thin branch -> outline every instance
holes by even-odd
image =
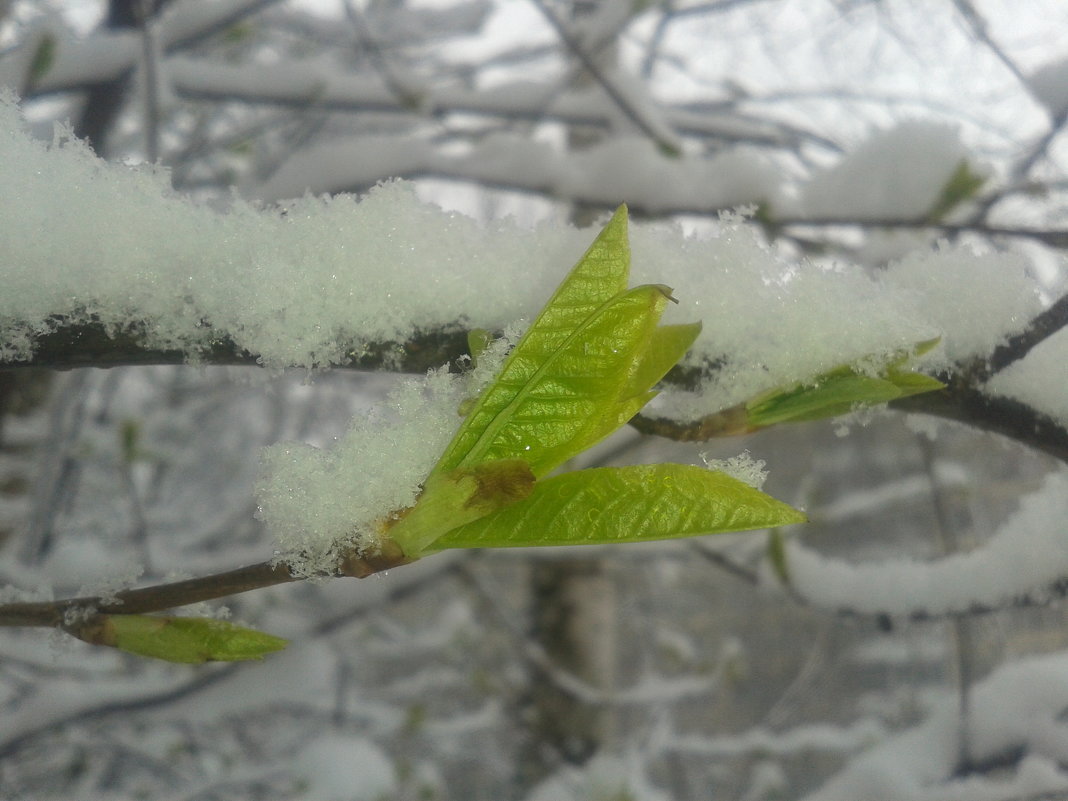
[[[139,327],[131,326],[114,332],[99,322],[69,324],[58,321],[51,332],[36,338],[34,355],[28,358],[0,363],[0,369],[34,367],[62,370],[87,367],[102,368],[161,364],[260,365],[259,355],[238,346],[225,334],[214,335],[207,322],[198,330],[204,332],[204,344],[189,351],[158,348],[147,345]],[[361,370],[390,370],[399,372],[418,373],[452,362],[468,352],[467,331],[457,324],[432,330],[418,331],[406,342],[377,342],[353,345],[342,361],[328,366]]]
[[[146,160],[153,164],[158,161],[160,148],[160,102],[159,51],[154,19],[156,11],[154,0],[136,0],[135,14],[141,33],[144,103],[144,132],[146,155]]]
[[[394,94],[400,105],[415,109],[421,106],[426,97],[425,90],[415,84],[412,77],[393,67],[362,13],[353,0],[344,0],[344,8],[355,34],[356,42],[369,59],[374,69],[385,85]]]
[[[88,596],[49,602],[25,602],[0,605],[0,627],[38,627],[85,628],[86,619],[102,614],[143,614],[163,611],[204,601],[217,599],[285,583],[303,580],[303,576],[293,574],[288,565],[268,561],[213,575],[118,592],[112,597]],[[398,547],[384,547],[380,553],[363,555],[351,552],[342,559],[335,576],[361,578],[408,563]]]
[[[1025,89],[1030,90],[1030,85],[1027,78],[1017,65],[991,36],[986,20],[975,8],[970,0],[953,0],[954,5],[961,16],[966,22],[977,40],[983,43],[1008,70],[1012,73]]]
[[[561,40],[578,60],[589,74],[602,88],[606,94],[621,111],[627,119],[662,150],[669,153],[678,153],[678,143],[671,138],[665,137],[647,117],[620,89],[613,80],[608,77],[582,45],[543,0],[531,0],[553,28]],[[669,136],[674,138],[674,132],[670,132]]]
[[[938,222],[920,218],[876,218],[868,220],[844,217],[815,217],[811,218],[796,218],[774,219],[769,223],[772,229],[792,227],[820,228],[841,227],[880,228],[902,230],[931,230],[953,235],[969,233],[983,236],[1033,240],[1056,248],[1068,248],[1068,229],[1038,229],[1034,228],[990,225],[981,221],[952,223],[948,222]]]
[[[1068,294],[1066,294],[1030,322],[1024,331],[1009,338],[1007,342],[998,346],[984,362],[970,375],[976,383],[982,382],[1023,358],[1035,347],[1056,333],[1068,327]]]
[[[900,411],[922,413],[960,422],[969,426],[1008,437],[1049,455],[1068,464],[1068,429],[1050,417],[1024,403],[1007,397],[991,396],[974,387],[965,385],[958,379],[943,377],[947,384],[946,389],[891,401],[887,406]]]
[[[1055,420],[1022,402],[1006,397],[990,396],[952,376],[938,376],[948,386],[944,389],[890,401],[887,407],[905,412],[927,414],[963,423],[971,427],[1005,436],[1068,463],[1068,430]],[[717,437],[749,433],[749,428],[745,425],[744,408],[739,406],[692,421],[682,422],[639,414],[630,420],[630,425],[640,432],[683,442],[705,441]]]

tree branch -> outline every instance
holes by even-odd
[[[649,113],[633,102],[596,62],[596,61],[543,0],[531,0],[554,30],[560,39],[576,58],[585,70],[629,121],[664,152],[674,155],[679,154],[680,150],[677,137],[673,131],[665,127],[663,121],[652,119]]]
[[[768,227],[773,230],[790,227],[826,228],[841,227],[878,228],[902,230],[931,230],[952,235],[968,233],[990,237],[1001,237],[1032,240],[1057,248],[1068,248],[1068,230],[1058,229],[1038,229],[1034,228],[990,225],[981,221],[957,223],[937,222],[920,218],[877,218],[868,220],[845,217],[775,218],[768,223]],[[672,213],[684,213],[680,210]]]
[[[1008,397],[991,396],[974,387],[963,383],[959,378],[940,377],[947,385],[946,389],[891,401],[887,406],[900,411],[922,413],[960,422],[975,428],[1009,437],[1068,464],[1068,431],[1056,421],[1026,404]]]
[[[58,321],[51,332],[36,337],[34,354],[30,358],[0,363],[0,369],[32,367],[62,370],[89,367],[102,368],[167,364],[260,365],[260,355],[239,347],[226,335],[213,335],[209,325],[203,326],[204,344],[191,354],[183,350],[157,348],[146,345],[141,329],[135,325],[114,332],[99,322],[69,324]],[[391,370],[400,372],[417,373],[452,362],[468,352],[467,331],[457,324],[428,331],[417,331],[406,343],[379,342],[353,346],[343,361],[329,366],[361,370]]]
[[[142,588],[119,591],[113,597],[87,596],[48,602],[25,602],[0,605],[0,627],[53,627],[83,629],[98,614],[143,614],[163,611],[204,601],[217,599],[285,583],[303,580],[303,576],[293,574],[285,563],[262,562],[222,573]],[[408,563],[397,546],[386,543],[380,553],[363,555],[353,552],[342,557],[335,576],[361,578]]]
[[[970,373],[973,380],[977,383],[987,380],[1010,365],[1022,359],[1035,347],[1059,331],[1068,327],[1068,294],[1066,294],[1030,322],[1024,331],[1009,338],[1007,342],[995,348],[988,359],[977,365],[975,371]]]

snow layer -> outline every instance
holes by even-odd
[[[754,149],[738,148],[709,157],[666,156],[646,137],[618,136],[581,151],[562,152],[547,143],[512,134],[502,133],[488,136],[459,154],[417,137],[360,136],[336,139],[294,154],[267,182],[248,188],[257,197],[271,199],[291,197],[305,192],[310,187],[324,187],[335,191],[372,184],[382,174],[412,177],[426,175],[480,180],[491,186],[499,184],[610,205],[618,203],[622,197],[640,199],[642,210],[653,213],[733,207],[762,200],[777,192],[778,177],[769,160]]]
[[[341,548],[375,549],[379,521],[390,513],[413,505],[421,485],[461,421],[458,410],[463,400],[474,393],[480,382],[499,367],[500,360],[483,356],[478,369],[461,378],[442,370],[433,371],[423,380],[409,379],[393,392],[385,405],[365,417],[355,418],[349,431],[332,448],[323,450],[303,443],[282,442],[263,450],[263,475],[256,490],[259,501],[258,515],[275,535],[277,546],[276,557],[286,562],[298,574],[314,577],[335,569]]]
[[[854,564],[824,557],[795,541],[787,542],[786,555],[792,585],[804,598],[821,607],[850,609],[862,613],[906,614],[921,611],[935,614],[966,610],[974,605],[995,606],[1039,589],[1068,574],[1068,472],[1050,473],[1040,490],[1023,499],[1017,512],[1006,521],[989,541],[971,552],[960,553],[929,563],[903,559],[864,564]]]
[[[367,738],[334,734],[317,738],[295,758],[292,769],[302,788],[305,797],[315,799],[345,799],[349,801],[377,801],[397,793],[397,782],[393,765],[384,751]]]
[[[5,294],[0,299],[0,359],[24,358],[32,354],[34,338],[54,327],[56,317],[76,321],[95,318],[112,327],[139,325],[152,345],[195,351],[214,336],[228,336],[271,366],[330,365],[371,341],[403,341],[415,331],[458,322],[500,330],[517,319],[532,316],[593,235],[560,225],[527,230],[505,221],[488,227],[419,202],[407,184],[390,182],[362,197],[304,198],[278,210],[261,210],[236,199],[225,214],[171,192],[165,171],[105,164],[60,130],[51,146],[30,139],[12,102],[0,103],[0,162],[9,202],[0,209]],[[989,256],[983,260],[950,248],[901,263],[881,282],[851,264],[833,268],[778,260],[746,225],[725,221],[717,238],[687,239],[673,226],[635,226],[632,237],[635,282],[664,282],[674,287],[681,303],[672,313],[675,320],[701,319],[705,328],[692,356],[724,365],[701,397],[677,413],[706,414],[783,383],[799,380],[870,354],[884,354],[941,333],[951,359],[977,354],[1023,326],[1038,304],[1032,284],[1012,256]]]

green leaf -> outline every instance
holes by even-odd
[[[178,663],[201,663],[209,661],[239,661],[263,658],[266,654],[283,649],[287,644],[286,640],[264,633],[236,626],[227,622],[210,618],[131,615],[108,615],[102,622],[101,627],[89,641],[111,646],[131,653]]]
[[[483,392],[431,474],[431,480],[458,467],[491,460],[523,458],[536,476],[544,475],[624,424],[654,395],[649,390],[685,352],[700,330],[696,325],[655,328],[671,295],[668,286],[647,285],[624,291],[629,269],[625,208],[621,208],[562,284],[509,356],[493,383]]]
[[[575,338],[576,332],[590,321],[591,317],[625,290],[629,274],[629,255],[626,208],[621,206],[584,255],[557,289],[537,318],[519,341],[505,362],[495,382],[483,392],[431,474],[444,474],[463,464],[493,458],[487,455],[497,434],[509,439],[519,447],[507,453],[505,457],[528,456],[537,443],[531,431],[506,430],[510,417],[526,410],[522,408],[522,395],[535,404],[531,380],[542,381],[544,393],[551,391],[552,372],[541,369],[567,342],[582,349],[583,343]],[[560,366],[572,367],[571,359]],[[525,436],[532,441],[522,441]]]
[[[944,384],[931,377],[902,368],[912,359],[934,347],[940,340],[934,339],[918,343],[913,349],[893,355],[877,376],[860,366],[871,359],[861,360],[858,365],[842,365],[818,376],[810,383],[803,384],[797,383],[761,394],[746,403],[747,426],[753,430],[784,422],[803,422],[842,415],[861,407],[875,405],[899,398],[944,388]]]
[[[682,357],[695,341],[701,330],[701,322],[690,324],[660,326],[653,331],[650,339],[643,351],[642,357],[623,394],[635,397],[644,393],[664,377],[667,373]]]
[[[806,518],[801,512],[723,473],[687,465],[659,464],[611,468],[595,468],[567,473],[541,480],[527,499],[449,531],[433,543],[433,550],[452,548],[580,545],[632,542],[752,529],[803,522]]]
[[[901,394],[898,388],[890,381],[857,374],[825,374],[812,386],[794,386],[785,390],[777,390],[746,404],[750,426],[760,428],[784,422],[803,422],[846,414],[860,406],[882,403],[895,398]]]

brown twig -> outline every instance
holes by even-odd
[[[1026,356],[1033,348],[1059,331],[1068,327],[1068,293],[1033,319],[1022,332],[1009,338],[1004,344],[997,347],[991,354],[971,375],[976,382],[984,381]]]
[[[158,612],[209,600],[213,600],[280,584],[303,580],[303,576],[294,574],[286,564],[268,561],[198,578],[121,591],[110,597],[90,596],[46,602],[25,602],[0,605],[0,627],[63,627],[70,625],[72,616],[84,618],[102,614],[142,614]],[[351,552],[341,560],[335,576],[362,578],[409,562],[398,547],[387,542],[379,553],[362,555]]]

